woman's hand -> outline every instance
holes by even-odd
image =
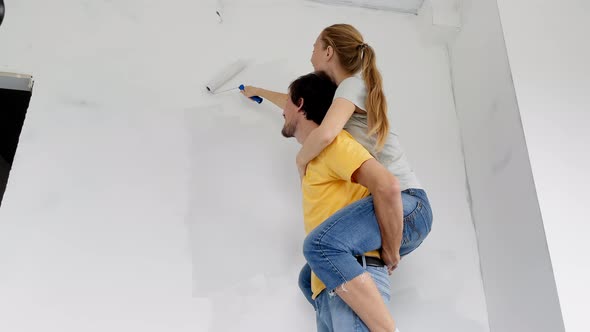
[[[249,98],[260,94],[258,92],[259,88],[252,86],[245,86],[243,91],[242,89],[241,92],[244,96],[245,96]]]

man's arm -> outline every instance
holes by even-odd
[[[401,245],[403,233],[403,206],[398,179],[376,160],[374,158],[366,161],[353,173],[352,180],[366,187],[370,191],[373,196],[374,206],[376,215],[380,228],[382,240],[382,257],[384,261],[388,266],[390,273],[396,267],[400,259],[399,250]]]

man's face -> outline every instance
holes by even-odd
[[[301,115],[300,111],[300,107],[294,104],[291,100],[290,93],[287,99],[286,105],[283,111],[283,115],[285,122],[282,131],[282,135],[287,138],[295,137],[295,132],[297,128],[298,119]]]

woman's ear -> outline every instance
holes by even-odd
[[[326,57],[328,61],[332,58],[334,54],[334,50],[332,46],[327,46],[325,50]]]

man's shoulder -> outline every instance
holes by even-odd
[[[331,144],[322,151],[319,156],[315,158],[310,166],[317,170],[330,170],[330,175],[336,179],[350,181],[353,172],[359,168],[364,162],[372,158],[371,154],[359,143],[357,142],[351,134],[344,130],[338,134]]]
[[[348,131],[344,130],[342,130],[336,137],[331,145],[334,145],[335,150],[336,149],[345,147],[348,149],[355,149],[364,150],[364,148]]]
[[[342,158],[344,156],[348,156],[352,157],[361,155],[370,154],[350,133],[343,129],[336,137],[331,144],[326,147],[318,156],[318,159],[328,158],[332,159],[338,156]]]
[[[340,153],[344,149],[348,150],[358,144],[362,149],[362,147],[354,138],[350,133],[343,129],[335,138],[330,145],[327,146],[321,153],[328,155],[334,153]]]

